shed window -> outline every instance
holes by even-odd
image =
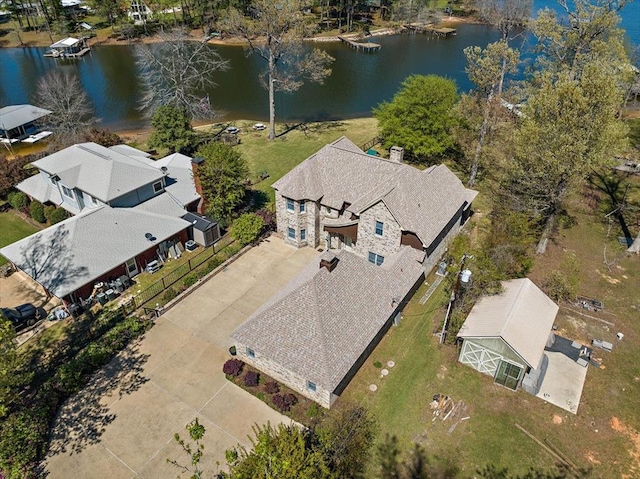
[[[369,252],[368,255],[368,261],[378,266],[380,266],[384,261],[384,256],[377,254],[373,252]]]
[[[309,390],[311,392],[315,392],[317,391],[317,387],[315,383],[310,381],[307,381],[307,390]]]
[[[255,354],[254,350],[248,347],[247,346],[246,352],[248,357],[253,358],[255,358]]]
[[[288,231],[288,238],[291,239],[295,239],[295,232],[294,228],[289,227],[287,231]]]
[[[300,200],[299,205],[299,211],[300,213],[304,213],[306,210],[306,201],[304,200]]]
[[[286,199],[287,209],[289,211],[294,211],[295,209],[294,200],[293,200],[289,198]]]
[[[384,226],[383,222],[377,221],[375,223],[375,234],[378,236],[383,236]]]
[[[162,191],[163,187],[162,186],[162,181],[161,181],[154,183],[153,186],[154,193],[158,193],[158,192]]]

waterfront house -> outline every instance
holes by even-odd
[[[90,296],[95,283],[114,279],[123,275],[134,277],[152,261],[167,258],[169,249],[190,240],[208,246],[220,238],[220,230],[217,222],[202,218],[202,210],[197,211],[202,196],[193,177],[191,158],[180,154],[170,155],[157,161],[151,159],[149,154],[125,145],[118,145],[108,148],[92,143],[74,145],[32,163],[40,172],[15,186],[33,200],[65,208],[73,217],[1,249],[0,253],[52,294],[73,304]]]
[[[319,263],[311,264],[232,333],[237,355],[243,360],[326,408],[331,406],[392,324],[400,321],[402,309],[428,271],[435,265],[449,242],[467,220],[476,192],[466,188],[444,164],[420,170],[402,162],[402,148],[392,148],[390,160],[368,155],[346,138],[342,138],[317,152],[275,183],[278,233],[294,247],[320,247],[325,250]]]

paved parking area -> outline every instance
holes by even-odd
[[[250,446],[249,438],[253,424],[276,423],[289,420],[226,380],[221,367],[228,357],[229,333],[319,254],[311,248],[295,249],[273,237],[247,253],[163,315],[142,341],[122,353],[96,376],[88,387],[69,401],[61,411],[54,427],[49,455],[45,464],[49,479],[76,477],[90,478],[174,478],[180,470],[167,463],[167,457],[187,464],[189,459],[172,438],[177,431],[183,438],[187,436],[184,426],[197,416],[206,429],[203,465],[212,473],[217,470],[216,462],[224,464],[224,451],[239,443]]]

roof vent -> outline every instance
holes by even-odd
[[[156,241],[156,237],[152,236],[154,235],[150,233],[145,233],[145,237],[148,241],[152,242]]]
[[[321,259],[320,262],[320,268],[326,267],[325,268],[330,272],[334,270],[337,265],[339,261],[338,257],[334,256],[329,260],[325,259]]]
[[[168,170],[169,169],[165,166],[163,166],[160,168],[163,174],[166,175]]]

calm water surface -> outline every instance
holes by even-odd
[[[478,25],[459,25],[457,36],[447,39],[435,39],[422,35],[401,35],[375,38],[375,42],[382,44],[382,49],[376,53],[368,54],[355,51],[339,43],[316,44],[334,57],[333,74],[321,85],[307,84],[294,94],[278,94],[276,116],[282,121],[342,119],[371,115],[371,109],[382,101],[391,99],[402,81],[410,74],[435,74],[445,76],[455,80],[460,91],[470,90],[471,85],[464,71],[465,63],[463,49],[470,45],[484,46],[499,37],[490,27]],[[66,68],[76,70],[103,125],[116,130],[134,129],[145,125],[146,121],[138,108],[141,89],[133,54],[134,47],[122,46],[100,46],[93,49],[90,54],[79,60],[62,61],[43,57],[46,48],[22,48],[0,49],[0,105],[31,102],[38,79],[51,68]],[[266,91],[259,85],[257,78],[263,67],[262,61],[254,56],[246,57],[242,48],[229,46],[215,46],[220,55],[230,61],[231,69],[214,76],[218,87],[202,94],[208,94],[214,107],[225,111],[227,120],[242,118],[266,120],[268,116]],[[627,6],[622,13],[622,26],[626,28],[631,42],[640,46],[640,0]],[[546,0],[535,0],[534,10],[549,4]]]

